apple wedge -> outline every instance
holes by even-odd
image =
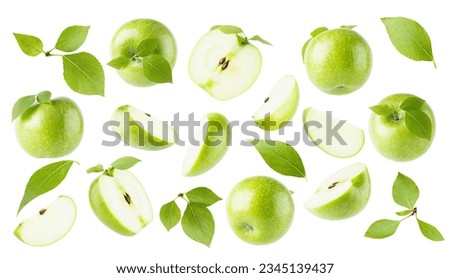
[[[321,218],[332,220],[339,220],[351,217],[362,211],[368,202],[371,191],[371,183],[369,173],[365,164],[361,163],[356,163],[342,169],[326,179],[320,184],[312,198],[305,202],[305,208],[313,214]]]
[[[268,97],[264,100],[264,104],[260,107],[254,115],[253,118],[259,127],[265,130],[275,130],[280,128],[290,121],[296,113],[299,102],[299,90],[297,82],[294,76],[288,75],[280,79],[272,89]]]
[[[167,148],[175,143],[177,137],[172,125],[171,127],[167,121],[162,121],[153,116],[138,109],[130,105],[124,105],[117,108],[112,115],[112,120],[114,124],[112,128],[120,137],[125,144],[139,149],[148,150],[159,150]]]
[[[303,118],[305,131],[312,142],[325,152],[333,156],[343,158],[351,157],[358,154],[364,145],[365,139],[364,131],[357,127],[346,121],[342,121],[339,119],[332,116],[330,112],[325,112],[311,107],[304,109]],[[336,131],[336,135],[332,133]]]
[[[219,26],[218,28],[214,28],[203,36],[197,43],[193,49],[189,61],[188,69],[191,80],[213,97],[219,100],[226,100],[231,99],[240,95],[249,89],[258,77],[262,66],[262,59],[260,51],[253,45],[240,33],[224,33]]]
[[[144,188],[137,178],[130,172],[126,170],[113,169],[112,173],[110,172],[102,174],[92,182],[89,192],[89,199],[92,209],[100,221],[114,231],[120,234],[128,236],[135,235],[153,220],[153,210],[149,199]]]
[[[229,143],[231,139],[231,134],[226,117],[218,113],[209,113],[203,117],[200,126],[200,128],[196,129],[194,135],[195,143],[189,147],[184,159],[182,172],[184,176],[196,176],[204,173],[214,167],[223,157],[227,151]]]
[[[63,238],[71,229],[76,219],[77,211],[74,201],[69,196],[60,196],[46,208],[42,209],[36,214],[25,220],[15,229],[14,234],[18,239],[27,244],[33,246],[44,246],[49,245]]]

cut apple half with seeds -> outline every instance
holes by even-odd
[[[361,163],[355,163],[337,172],[323,181],[317,189],[312,198],[305,203],[305,208],[313,214],[321,218],[332,220],[339,220],[351,217],[362,211],[368,202],[371,190],[371,185],[369,173],[365,164]]]
[[[227,151],[231,135],[226,117],[218,113],[210,113],[203,117],[199,129],[198,127],[195,131],[194,137],[196,144],[190,146],[184,159],[182,172],[184,176],[196,176],[204,173],[214,167],[224,156]]]
[[[303,117],[305,131],[312,142],[325,152],[333,156],[343,158],[351,157],[359,153],[364,145],[365,139],[364,131],[348,122],[344,121],[332,116],[331,111],[325,112],[311,107],[304,110]],[[334,131],[337,134],[333,134]]]
[[[214,29],[205,34],[196,44],[191,54],[188,69],[191,80],[213,97],[219,100],[226,100],[231,99],[240,95],[249,89],[256,80],[259,75],[262,64],[262,59],[260,51],[248,41],[244,43],[239,38],[237,34],[225,34],[219,29]]]
[[[36,214],[25,220],[15,229],[14,234],[18,239],[27,244],[33,246],[44,246],[49,245],[63,238],[71,229],[75,221],[77,213],[76,206],[72,198],[65,196],[60,196],[46,208],[42,209]]]
[[[299,90],[297,82],[294,76],[288,75],[281,78],[272,89],[268,97],[264,101],[263,105],[256,112],[253,117],[259,127],[265,130],[276,130],[288,123],[296,113],[299,102]]]

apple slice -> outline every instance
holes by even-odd
[[[14,232],[14,234],[18,239],[27,244],[33,246],[42,246],[49,245],[63,238],[71,229],[76,219],[77,211],[74,201],[69,196],[60,196],[46,208],[40,210],[37,214],[30,217],[18,225]]]
[[[89,192],[89,198],[92,209],[101,222],[119,234],[130,236],[136,234],[153,220],[153,212],[151,203],[146,193],[144,188],[137,178],[130,172],[126,170],[113,169],[112,174],[105,173],[95,179],[91,185]]]
[[[355,163],[337,172],[323,181],[320,185],[312,198],[305,202],[305,208],[313,214],[321,218],[332,220],[339,220],[351,217],[362,211],[368,202],[371,190],[371,185],[369,173],[365,164],[361,163]]]
[[[343,158],[351,157],[359,153],[363,146],[365,141],[364,131],[357,127],[346,121],[341,126],[340,119],[334,117],[326,112],[311,107],[304,109],[303,118],[305,131],[308,135],[312,142],[325,152],[333,156]],[[336,129],[337,134],[333,134],[332,129]]]
[[[240,95],[249,89],[256,80],[259,75],[262,64],[262,59],[260,51],[245,38],[238,34],[234,33],[228,34],[222,32],[220,28],[215,28],[204,35],[196,44],[191,54],[188,67],[189,74],[192,81],[202,88],[213,97],[219,100],[226,100],[231,99]]]
[[[184,159],[182,173],[186,176],[196,176],[206,172],[215,166],[223,157],[227,151],[231,135],[226,117],[218,113],[209,113],[203,117],[199,128],[195,130],[194,138],[196,144],[191,145],[188,150]]]
[[[112,121],[117,123],[112,126],[112,130],[118,133],[120,137],[125,144],[139,149],[148,150],[160,150],[169,147],[175,143],[177,137],[172,125],[171,127],[167,121],[162,121],[153,116],[138,109],[130,105],[124,105],[117,108],[112,115]]]
[[[275,130],[280,128],[292,119],[297,109],[299,101],[299,90],[297,82],[294,76],[288,75],[280,79],[272,89],[268,97],[264,101],[264,103],[256,112],[253,117],[259,127],[265,130]]]

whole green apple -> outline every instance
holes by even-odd
[[[111,56],[113,60],[119,57],[128,58],[130,62],[118,69],[119,75],[129,84],[142,87],[154,85],[155,83],[148,78],[144,73],[144,65],[145,59],[141,54],[138,48],[141,43],[146,40],[155,40],[156,44],[151,54],[163,56],[172,69],[175,64],[177,54],[177,50],[175,38],[169,29],[165,25],[158,21],[151,19],[135,19],[124,24],[117,30],[113,37],[111,44]]]
[[[266,244],[274,242],[281,238],[289,229],[293,219],[294,213],[294,205],[291,193],[286,187],[276,180],[268,177],[260,176],[245,179],[237,184],[230,193],[227,200],[226,209],[229,224],[236,235],[247,243],[256,244]]]
[[[50,92],[42,92],[35,97],[35,102],[25,110],[16,118],[15,127],[16,136],[19,143],[24,150],[33,157],[42,158],[52,158],[64,156],[72,152],[79,144],[82,138],[84,125],[82,114],[76,103],[67,97],[60,97],[52,99]]]
[[[397,161],[409,161],[418,158],[428,150],[432,143],[435,132],[435,120],[433,112],[430,106],[421,99],[411,94],[393,94],[381,100],[379,104],[370,108],[374,111],[371,116],[369,122],[369,131],[373,144],[380,154],[389,159]]]
[[[326,30],[326,28],[320,28],[321,32],[312,32],[313,38],[308,42],[303,56],[307,74],[316,87],[327,93],[335,95],[341,95],[353,92],[363,86],[368,79],[372,68],[372,56],[370,48],[365,39],[358,33],[348,27],[338,28],[339,29]]]

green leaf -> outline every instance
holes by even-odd
[[[415,204],[419,196],[419,190],[416,184],[413,180],[399,172],[393,185],[392,191],[392,195],[395,202],[399,205],[411,210],[414,209]]]
[[[88,33],[90,26],[71,26],[63,30],[59,37],[55,46],[56,49],[66,52],[72,52],[76,50],[84,43]]]
[[[378,105],[377,105],[369,107],[372,111],[378,115],[383,116],[387,116],[394,112],[388,105],[380,104]]]
[[[272,46],[272,44],[266,40],[261,37],[262,36],[256,35],[248,39],[249,40],[257,41],[264,44]]]
[[[156,55],[151,55],[143,58],[144,65],[143,70],[144,68],[144,75],[151,81],[155,83],[172,83],[172,70],[170,64],[162,55],[158,55],[154,54]]]
[[[400,106],[401,109],[407,111],[414,111],[418,110],[422,107],[425,102],[426,101],[416,96],[412,96],[404,100]]]
[[[353,29],[358,26],[356,25],[343,25],[339,28],[349,29]]]
[[[112,60],[108,63],[108,65],[114,68],[119,70],[122,69],[127,68],[131,61],[132,60],[128,57],[124,56],[120,56]]]
[[[181,212],[178,206],[175,201],[172,201],[162,206],[160,210],[160,219],[162,223],[169,232],[175,225],[177,225],[180,220],[181,216]]]
[[[135,57],[145,57],[150,55],[153,54],[156,49],[158,45],[158,40],[156,39],[148,39],[141,41],[136,50]]]
[[[50,103],[51,101],[51,92],[47,91],[42,91],[36,95],[36,100],[40,103]]]
[[[408,130],[416,136],[422,138],[429,140],[431,140],[432,134],[432,123],[430,118],[425,112],[418,110],[414,111],[406,111],[405,114],[405,123]]]
[[[134,157],[129,156],[125,156],[125,157],[120,158],[115,161],[111,164],[111,167],[117,169],[122,170],[126,170],[132,167],[139,162],[141,162],[142,161]]]
[[[28,108],[34,104],[36,100],[36,96],[34,95],[27,95],[29,96],[25,96],[18,99],[14,105],[12,111],[12,121],[13,121],[18,117],[22,115]]]
[[[432,51],[431,41],[427,32],[420,24],[413,20],[402,17],[394,17],[390,18],[383,18],[380,20],[384,23],[391,41],[397,50],[403,55],[415,61],[432,61],[435,67],[436,66]]]
[[[444,238],[437,228],[432,225],[421,220],[417,219],[417,220],[421,233],[427,238],[434,241],[442,241],[445,239]]]
[[[18,215],[23,208],[30,202],[37,197],[55,188],[63,181],[67,174],[69,170],[75,161],[70,160],[66,160],[49,164],[41,168],[34,173],[30,178],[28,182],[17,213]]]
[[[226,34],[238,34],[243,33],[243,30],[240,28],[236,26],[230,25],[216,25],[211,28],[211,30],[219,29],[221,31]]]
[[[393,235],[396,231],[400,223],[400,221],[389,220],[387,219],[383,219],[381,220],[375,221],[368,229],[365,234],[365,238],[366,237],[377,239],[385,238],[390,236]]]
[[[313,39],[311,38],[307,40],[304,44],[302,48],[302,59],[304,63],[304,57],[307,47],[311,41]]]
[[[76,92],[87,95],[104,95],[104,87],[105,81],[103,68],[96,58],[91,54],[84,52],[79,53],[64,55],[63,58],[64,78],[69,87]]]
[[[326,27],[319,27],[317,28],[310,33],[313,38],[320,34],[321,33],[322,33],[328,30],[328,28]]]
[[[395,213],[399,216],[404,216],[411,215],[413,211],[414,210],[407,209],[409,210],[405,210],[397,212]]]
[[[218,196],[211,190],[205,187],[198,187],[187,192],[186,195],[188,198],[190,202],[205,206],[209,206],[223,199]]]
[[[188,203],[185,211],[183,214],[181,222],[183,230],[187,236],[188,236],[192,239],[209,247],[211,243],[214,233],[215,225],[213,217],[211,213],[208,208],[202,205],[197,204],[193,203]]]
[[[32,36],[24,34],[13,33],[19,46],[21,49],[26,55],[34,57],[42,53],[45,53],[43,49],[43,44],[41,40],[39,38]]]
[[[264,160],[270,168],[283,175],[298,177],[305,177],[306,175],[304,166],[300,156],[293,147],[286,143],[278,141],[264,140],[254,140],[250,142],[255,146],[255,147]]]
[[[104,170],[104,169],[103,165],[99,164],[98,164],[94,166],[89,168],[88,170],[87,168],[87,173],[96,173],[103,172]]]

